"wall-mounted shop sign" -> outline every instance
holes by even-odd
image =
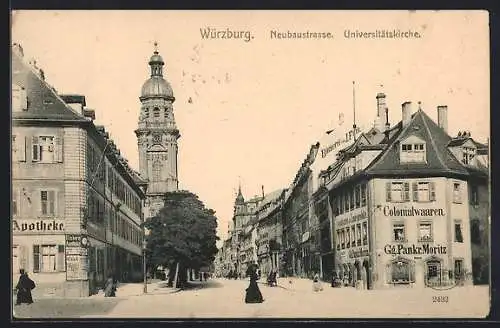
[[[88,279],[87,274],[87,267],[86,269],[88,250],[88,239],[85,235],[75,234],[66,235],[66,248],[65,252],[66,258],[66,274],[67,280],[84,280]]]
[[[423,216],[427,217],[438,216],[445,216],[444,209],[438,208],[423,208],[425,209],[411,207],[407,208],[398,208],[394,206],[384,206],[383,210],[383,214],[386,216]]]
[[[358,222],[367,218],[367,212],[364,210],[357,214],[351,215],[347,217],[342,218],[335,222],[337,226],[342,226],[344,225],[353,223]]]
[[[369,252],[368,247],[363,247],[361,248],[353,249],[349,250],[349,258],[357,258],[367,256],[369,255]]]
[[[42,219],[38,220],[13,220],[13,232],[27,232],[31,233],[50,232],[64,232],[64,224],[63,220],[51,219]]]
[[[413,245],[393,244],[386,244],[383,251],[387,254],[396,255],[404,254],[402,255],[439,255],[446,254],[448,247],[440,245],[432,246],[429,244],[418,245],[412,244]]]

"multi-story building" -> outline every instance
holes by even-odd
[[[470,221],[472,212],[469,206],[476,206],[475,217],[486,223],[489,207],[486,201],[474,201],[474,205],[470,205],[469,196],[478,185],[483,186],[483,199],[488,179],[488,175],[484,162],[479,161],[477,153],[487,153],[487,147],[472,140],[468,134],[465,139],[463,134],[454,139],[447,134],[447,106],[438,106],[438,125],[420,108],[413,114],[409,101],[402,105],[402,120],[392,128],[388,124],[388,111],[385,106],[385,95],[379,94],[377,98],[378,118],[383,122],[359,137],[353,145],[339,152],[339,160],[331,167],[320,174],[320,180],[329,193],[328,197],[333,219],[333,238],[336,251],[334,256],[335,270],[337,275],[360,287],[371,288],[405,285],[427,286],[466,283],[471,281],[468,276],[472,268]]]
[[[282,263],[281,259],[282,255],[282,229],[281,210],[283,198],[286,190],[280,189],[266,195],[266,196],[262,201],[257,211],[257,238],[256,242],[257,252],[257,261],[262,273],[267,276],[271,270],[275,270],[279,275],[282,270]]]
[[[13,270],[15,281],[20,268],[26,270],[38,284],[34,293],[63,296],[87,296],[96,291],[97,286],[102,286],[107,274],[114,273],[120,281],[142,280],[141,252],[142,234],[141,228],[143,191],[139,186],[144,182],[129,166],[103,128],[94,124],[94,112],[86,108],[85,97],[78,95],[60,95],[45,80],[44,72],[32,64],[26,63],[22,48],[15,44],[12,50],[12,231]]]

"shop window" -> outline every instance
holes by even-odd
[[[429,222],[423,222],[419,223],[419,229],[418,234],[419,232],[419,241],[424,242],[428,242],[433,240],[432,233],[432,224]]]
[[[456,203],[462,203],[462,197],[461,184],[458,182],[454,182],[453,185],[453,202]]]
[[[471,222],[471,243],[478,245],[482,245],[481,244],[480,223],[478,219],[472,219]]]
[[[454,223],[455,229],[455,236],[454,241],[459,243],[463,243],[463,238],[462,225],[461,221],[455,221],[455,225]]]
[[[394,223],[393,226],[393,240],[397,242],[403,242],[406,240],[405,235],[405,227],[404,223]]]
[[[426,150],[425,143],[417,143],[411,144],[402,144],[401,146],[400,161],[406,163],[419,163],[426,162]]]
[[[367,227],[367,222],[363,222],[362,225],[362,235],[363,245],[368,245]]]
[[[40,210],[42,215],[48,215],[52,216],[56,215],[56,192],[53,190],[41,190],[40,193],[40,203],[41,207]]]
[[[427,268],[426,277],[426,281],[428,286],[432,286],[441,285],[442,283],[442,278],[441,265],[440,261],[436,260],[431,260],[426,263]]]
[[[415,281],[414,278],[414,267],[408,260],[400,258],[393,260],[390,264],[390,272],[391,270],[390,278],[390,282],[394,284],[407,284]]]
[[[389,202],[405,202],[410,200],[410,196],[409,189],[410,189],[409,182],[387,182],[386,185],[386,200]]]

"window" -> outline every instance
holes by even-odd
[[[479,195],[478,186],[476,185],[471,185],[471,190],[470,203],[475,206],[479,205]]]
[[[462,203],[461,186],[462,185],[458,182],[454,182],[453,185],[453,202],[456,203]]]
[[[155,118],[159,118],[160,116],[160,109],[157,107],[156,106],[153,110],[153,117]]]
[[[356,234],[357,246],[361,246],[362,242],[362,235],[361,228],[361,224],[357,224],[356,227]]]
[[[145,118],[149,118],[149,108],[145,108],[144,110],[144,114]]]
[[[17,190],[12,190],[12,201],[11,205],[12,211],[12,215],[15,216],[19,214],[19,193]]]
[[[55,215],[56,213],[56,204],[55,198],[56,192],[52,190],[42,190],[41,192],[40,190],[41,208],[41,214],[44,215]]]
[[[341,231],[341,249],[345,249],[345,242],[346,238],[345,231],[343,228]]]
[[[354,247],[356,246],[356,239],[355,230],[355,226],[354,224],[351,228],[351,237],[350,235],[351,246]]]
[[[433,182],[413,182],[412,184],[413,198],[414,201],[423,202],[434,201],[435,199],[435,183]]]
[[[36,136],[32,138],[32,162],[50,163],[57,162],[62,162],[62,142],[61,138],[57,138],[53,136]]]
[[[361,187],[361,207],[365,206],[366,205],[367,193],[367,188],[366,184],[362,184]]]
[[[482,244],[481,243],[481,238],[480,223],[478,219],[472,219],[471,222],[471,243],[478,245]]]
[[[423,223],[419,223],[419,241],[432,241],[432,224],[429,222],[421,222]]]
[[[475,156],[475,152],[476,152],[475,148],[467,147],[463,147],[463,157],[462,162],[467,165],[469,165],[473,164],[473,161]]]
[[[346,243],[346,248],[350,248],[351,243],[350,240],[351,242],[351,237],[350,228],[348,228],[350,227],[346,228],[346,238],[347,236]]]
[[[425,162],[426,160],[426,148],[424,143],[417,143],[413,144],[402,144],[401,147],[401,154],[400,158],[402,162]]]
[[[410,200],[409,189],[409,182],[387,182],[386,185],[386,198],[388,202],[403,202],[408,201]]]
[[[33,245],[34,267],[34,272],[49,272],[64,271],[64,245]]]
[[[459,243],[463,243],[463,236],[462,229],[462,225],[461,221],[455,221],[455,237],[454,241]]]
[[[26,161],[26,138],[23,136],[19,136],[13,135],[12,138],[12,159],[15,161]]]
[[[12,84],[12,111],[15,112],[23,111],[27,110],[28,106],[27,95],[26,89],[16,84]]]
[[[404,223],[397,223],[393,224],[393,237],[394,241],[401,242],[405,241],[405,228]]]
[[[362,225],[362,233],[363,245],[368,245],[367,230],[367,222],[363,222]]]
[[[454,262],[454,271],[455,279],[458,280],[463,280],[464,276],[464,263],[463,259],[455,259]]]
[[[152,169],[153,173],[152,176],[154,181],[159,181],[161,180],[161,176],[162,164],[160,161],[156,160],[155,160],[152,165],[153,166]]]
[[[352,211],[355,207],[355,188],[351,188],[350,190],[349,188],[350,204],[350,208]]]
[[[337,229],[336,234],[336,240],[337,250],[340,250],[341,240],[341,235],[339,231]]]
[[[360,206],[361,199],[360,195],[361,191],[360,190],[361,186],[359,185],[355,187],[355,202],[356,208],[359,208]]]

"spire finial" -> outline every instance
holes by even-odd
[[[418,101],[418,109],[421,110],[421,101]]]
[[[154,41],[154,53],[157,54],[158,54],[158,42],[156,41]]]

